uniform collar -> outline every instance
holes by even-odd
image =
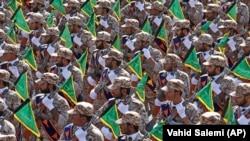
[[[129,137],[127,138],[132,138],[132,141],[136,141],[137,136],[139,135],[139,131],[135,133],[127,136]]]

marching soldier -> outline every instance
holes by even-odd
[[[64,131],[62,133],[60,137],[60,140],[81,140],[86,139],[84,140],[100,141],[104,141],[104,139],[103,135],[99,129],[94,125],[91,122],[91,121],[94,111],[93,105],[89,103],[85,102],[78,102],[74,109],[69,110],[68,113],[72,115],[72,123],[69,124],[64,127]]]
[[[197,36],[201,35],[203,33],[207,33],[211,35],[214,39],[215,40],[217,39],[220,34],[218,27],[218,23],[220,22],[219,9],[219,5],[214,3],[209,3],[204,11],[203,9],[203,11],[205,14],[206,19],[202,20],[201,23],[196,26],[194,30],[194,34]]]
[[[146,135],[144,135],[139,131],[139,127],[141,123],[141,118],[140,114],[134,111],[127,111],[120,119],[116,120],[116,123],[119,124],[121,130],[122,136],[121,134],[118,138],[118,140],[125,141],[152,141],[148,138],[144,137]]]
[[[121,68],[122,63],[123,59],[123,54],[119,51],[112,48],[111,48],[108,54],[104,55],[103,57],[105,60],[105,66],[106,66],[102,71],[100,79],[99,84],[96,85],[94,89],[91,90],[89,97],[89,102],[92,103],[94,102],[94,107],[95,109],[99,109],[104,103],[105,102],[111,98],[112,98],[112,96],[111,94],[106,88],[109,84],[114,82],[114,81],[117,77],[122,76],[130,77],[130,75],[125,69]]]
[[[59,76],[55,74],[51,73],[43,73],[41,79],[38,79],[34,82],[40,85],[40,87],[41,93],[38,94],[33,97],[31,101],[33,110],[34,110],[36,120],[39,121],[38,127],[40,131],[41,135],[41,139],[45,140],[43,141],[58,140],[60,136],[60,135],[63,131],[68,119],[68,115],[67,111],[69,110],[69,106],[66,99],[65,99],[58,94],[58,86]],[[25,139],[28,140],[34,140],[35,137],[32,135],[26,134]]]
[[[25,71],[27,71],[28,77],[28,81],[27,79],[28,85],[28,90],[31,97],[33,94],[33,88],[34,84],[33,82],[33,78],[30,66],[23,60],[20,60],[18,57],[19,52],[19,48],[17,45],[11,44],[6,44],[3,48],[2,53],[1,51],[2,56],[0,58],[1,61],[4,61],[2,65],[1,64],[1,69],[6,69],[7,70],[10,72],[10,83],[11,81],[14,85],[20,75],[21,74]],[[6,66],[3,68],[2,67],[2,66]],[[10,88],[13,89],[15,88]]]
[[[229,86],[233,88],[235,85],[232,77],[228,76],[229,71],[228,70],[225,58],[221,56],[217,55],[211,55],[208,61],[204,62],[203,64],[206,68],[207,74],[201,75],[198,82],[196,92],[200,90],[202,88],[209,82],[211,81],[212,85],[213,98],[214,102],[215,112],[217,112],[221,113],[223,110],[225,102],[227,97],[226,96],[228,92],[225,90],[229,89],[228,90],[230,89]],[[203,109],[203,112],[207,111],[205,110],[207,109]]]
[[[82,95],[81,91],[83,84],[83,79],[81,70],[77,67],[71,64],[73,58],[73,54],[71,50],[67,48],[63,47],[60,47],[57,52],[58,53],[54,53],[53,56],[56,57],[56,66],[52,66],[52,67],[56,67],[56,71],[54,73],[58,75],[59,77],[59,85],[61,85],[72,76],[73,78],[75,91],[76,97],[79,100],[77,101],[82,101]],[[72,106],[71,103],[70,106]]]
[[[101,31],[97,33],[97,37],[91,40],[94,40],[96,45],[96,49],[92,52],[91,57],[91,61],[90,59],[89,66],[87,71],[88,79],[87,77],[88,82],[90,85],[90,89],[91,89],[96,86],[96,85],[98,82],[101,75],[101,72],[105,66],[105,59],[102,57],[106,54],[107,54],[110,49],[111,45],[110,43],[111,39],[111,34],[105,31]]]
[[[146,125],[148,121],[148,119],[145,107],[143,103],[136,98],[135,99],[134,93],[135,95],[134,89],[131,84],[131,79],[128,77],[122,76],[120,76],[116,78],[112,84],[108,86],[108,88],[111,92],[112,95],[114,99],[111,99],[103,104],[103,106],[95,112],[95,114],[97,117],[107,109],[108,106],[109,108],[110,102],[110,101],[115,100],[118,108],[119,114],[119,115],[123,115],[124,114],[128,111],[133,111],[138,112],[141,116],[142,123],[140,125],[139,130],[143,133],[144,133]],[[111,140],[113,139],[111,131],[107,130],[107,127],[103,126],[103,128],[100,123],[98,126],[101,130],[103,133],[106,139]],[[107,136],[110,135],[112,136]]]
[[[136,50],[133,40],[134,39],[136,34],[140,31],[139,28],[139,21],[135,19],[127,19],[125,22],[125,24],[121,25],[122,31],[124,34],[122,36],[122,42],[123,48],[122,50],[124,54],[124,60],[127,61],[131,60],[131,57],[132,59],[134,53]]]
[[[110,33],[111,37],[111,41],[113,41],[116,35],[118,34],[119,30],[119,24],[116,18],[111,15],[110,13],[112,9],[111,8],[111,2],[108,0],[99,0],[97,5],[93,8],[95,8],[95,12],[98,18],[99,22],[99,24],[96,29],[97,33],[99,31],[105,31],[109,33]]]
[[[1,69],[0,70],[0,97],[4,100],[6,104],[6,108],[11,111],[14,112],[14,110],[16,110],[21,103],[21,100],[18,95],[14,90],[9,89],[9,85],[13,85],[14,84],[10,84],[9,80],[10,78],[10,74],[7,70]],[[18,124],[17,120],[16,120],[12,117],[7,119],[15,125],[15,129],[17,129],[19,124]]]
[[[171,41],[168,53],[174,53],[180,57],[182,60],[185,57],[188,51],[191,47],[192,45],[193,35],[191,35],[190,26],[190,21],[186,19],[182,20],[179,20],[179,21],[175,23],[173,30],[175,30],[176,34]]]
[[[0,11],[0,29],[1,29],[6,33],[7,33],[9,29],[8,25],[9,27],[11,23],[10,20],[8,23],[7,17],[6,19],[5,13]]]
[[[163,93],[163,91],[161,91],[161,87],[165,86],[169,80],[170,81],[172,79],[179,79],[183,81],[185,86],[182,96],[185,100],[187,98],[191,95],[189,94],[190,88],[190,79],[187,73],[184,72],[180,70],[179,71],[178,64],[182,63],[181,59],[176,54],[168,53],[165,58],[161,59],[160,61],[162,66],[158,74],[158,78],[156,90],[157,90],[157,97],[155,100],[155,106],[153,111],[153,115],[154,117],[158,114],[161,104],[162,101],[165,101],[165,97]]]
[[[250,125],[250,103],[249,99],[250,93],[250,84],[248,83],[240,83],[236,88],[234,92],[230,93],[230,96],[232,96],[232,102],[235,106],[234,105],[235,116],[239,125]]]
[[[181,124],[197,124],[199,121],[199,113],[197,107],[191,103],[185,100],[184,99],[182,95],[185,87],[183,81],[179,79],[172,79],[168,81],[166,86],[165,86],[160,89],[164,92],[166,99],[166,101],[162,102],[161,109],[163,118],[165,119],[166,124],[174,125]]]
[[[46,20],[49,15],[50,14],[46,11],[45,6],[45,2],[46,4],[45,0],[31,0],[30,3],[31,6],[30,11],[33,12],[42,14],[45,20]]]
[[[0,140],[16,141],[17,140],[16,137],[16,131],[14,125],[10,122],[8,120],[4,119],[4,114],[3,116],[5,109],[5,103],[3,99],[1,97],[0,100],[0,125],[1,125],[0,130]]]

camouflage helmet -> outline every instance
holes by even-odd
[[[207,9],[203,10],[204,13],[215,12],[219,12],[219,8],[220,8],[218,4],[213,3],[209,3],[206,8]]]
[[[153,36],[146,32],[142,31],[143,32],[140,32],[136,34],[134,39],[133,40],[134,42],[139,41],[146,41],[150,43],[153,42],[154,38]]]
[[[50,84],[57,85],[59,81],[59,76],[56,74],[48,72],[44,73],[43,73],[41,78],[34,81],[36,82],[34,83],[41,84],[45,82],[49,83]]]
[[[178,91],[181,91],[182,93],[185,87],[184,82],[182,80],[178,79],[172,79],[168,81],[166,86],[162,87],[161,90],[167,92],[172,91],[176,91],[174,90]]]
[[[45,22],[44,17],[42,14],[38,13],[31,13],[28,19],[27,18],[27,22],[32,23],[36,22],[44,24],[44,20]]]
[[[205,62],[202,64],[206,66],[209,65],[213,65],[221,67],[225,67],[227,65],[226,62],[225,58],[221,56],[217,55],[211,55],[209,59]]]
[[[4,30],[0,29],[0,39],[5,39],[6,37],[6,32],[5,34]]]
[[[121,25],[121,27],[132,27],[136,29],[139,29],[139,21],[136,19],[127,19],[125,23],[126,24]]]
[[[163,59],[159,60],[163,63],[168,63],[166,64],[171,63],[178,63],[182,62],[179,56],[175,54],[171,53],[170,53],[166,54],[166,55]]]
[[[5,16],[6,18],[5,13],[1,12],[0,12],[0,21],[5,21]]]
[[[236,31],[237,27],[237,23],[235,21],[231,20],[224,20],[222,24],[218,27],[219,29],[224,28],[228,28],[235,29]]]
[[[184,19],[177,21],[174,25],[174,26],[173,30],[185,28],[190,28],[190,21],[186,19]]]
[[[84,19],[81,18],[77,16],[73,16],[71,17],[70,17],[68,21],[68,25],[76,25],[83,26],[83,23],[85,23]]]
[[[60,47],[57,51],[57,52],[52,55],[56,57],[61,57],[71,60],[73,56],[73,52],[69,49],[65,47]]]
[[[110,42],[111,41],[111,37],[110,33],[109,33],[105,31],[101,31],[97,33],[97,37],[92,40],[99,41],[97,40],[101,40],[103,41]]]
[[[98,9],[99,8],[106,8],[111,9],[111,2],[108,0],[98,0],[97,3],[97,4],[94,8]]]
[[[7,70],[1,69],[0,70],[0,80],[5,81],[9,81],[10,75],[10,74]]]
[[[122,61],[123,59],[123,53],[115,49],[111,48],[109,52],[105,55],[102,57],[106,59],[107,58],[113,58],[118,61]]]
[[[128,77],[122,76],[118,76],[120,77],[115,78],[114,82],[110,85],[108,87],[109,90],[112,90],[117,89],[121,87],[126,88],[131,88],[131,79]]]
[[[236,87],[234,81],[234,79],[232,77],[226,76],[225,75],[224,80],[223,78],[220,84],[220,88],[223,93],[228,94],[232,93],[235,89]]]
[[[44,5],[45,5],[46,1],[47,0],[32,0],[28,3],[38,3]]]
[[[3,46],[3,50],[0,51],[3,53],[9,53],[18,54],[19,52],[19,46],[12,44],[5,44],[5,46]]]
[[[0,110],[2,113],[5,109],[5,103],[4,99],[0,98]]]
[[[229,94],[230,96],[237,97],[244,95],[250,95],[250,83],[240,83],[240,84],[236,86],[236,90]]]
[[[200,122],[197,124],[202,125],[219,125],[221,122],[221,115],[217,112],[204,112],[200,117]]]
[[[200,43],[205,43],[209,45],[212,45],[214,41],[212,36],[210,34],[204,33],[206,34],[202,34],[200,35],[198,41],[199,39]]]
[[[155,1],[149,6],[145,8],[148,9],[156,9],[160,11],[163,11],[164,10],[164,6],[161,2],[157,1]]]
[[[92,116],[94,112],[94,109],[92,104],[87,102],[78,102],[74,108],[74,109],[69,110],[68,113],[69,114],[78,114],[88,116]]]
[[[244,42],[240,44],[240,47],[250,47],[250,37],[248,37],[243,41]]]
[[[139,113],[134,111],[127,111],[120,119],[116,120],[116,123],[120,125],[120,124],[124,124],[127,123],[131,124],[135,126],[140,126],[141,122],[141,117]]]
[[[60,32],[58,28],[56,27],[51,27],[47,29],[46,32],[41,34],[43,36],[49,36],[50,35],[59,36]]]
[[[67,2],[63,4],[65,7],[80,7],[80,2],[77,0],[67,0]]]

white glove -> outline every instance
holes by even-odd
[[[144,9],[144,4],[140,2],[136,2],[135,5],[140,11],[143,11]]]
[[[151,56],[149,51],[150,50],[145,48],[142,50],[144,55],[147,59],[151,58]]]
[[[182,103],[176,105],[177,112],[181,118],[185,118],[186,116],[185,112],[185,108],[182,104]]]
[[[127,40],[126,43],[125,43],[128,48],[133,51],[135,49],[134,42],[130,40]]]
[[[157,98],[156,97],[154,104],[156,106],[160,107],[161,105],[161,101]]]
[[[75,134],[79,141],[87,141],[86,137],[87,135],[87,131],[82,130],[84,129],[78,128],[75,132]]]
[[[100,19],[100,23],[103,27],[108,28],[109,26],[106,20]]]
[[[52,98],[47,97],[49,96],[45,96],[42,101],[43,104],[50,110],[52,110],[54,107],[53,103],[54,99]]]
[[[2,57],[4,53],[4,51],[2,50],[0,50],[0,57]]]
[[[192,77],[191,82],[191,84],[196,85],[198,84],[198,80],[194,77]]]
[[[105,127],[103,127],[102,126],[101,131],[106,139],[111,140],[113,140],[113,134],[114,133],[110,132],[109,128]]]
[[[241,117],[237,119],[237,120],[240,125],[248,125],[248,124],[250,121],[250,119],[247,119],[244,114],[240,116]]]
[[[9,66],[9,69],[16,78],[18,78],[20,74],[19,73],[18,68],[15,66]]]
[[[42,73],[40,71],[36,71],[36,73],[35,74],[38,79],[40,79],[42,77]]]
[[[157,16],[156,16],[153,21],[158,27],[159,27],[162,22],[162,18]]]
[[[122,102],[120,102],[118,106],[118,110],[123,114],[125,114],[129,109],[129,105],[126,105]]]
[[[96,86],[96,81],[90,76],[88,76],[87,80],[90,85],[92,86]]]
[[[131,74],[131,81],[133,81],[137,82],[139,80],[137,76],[135,74]]]
[[[96,94],[95,89],[93,89],[90,91],[90,95],[89,95],[91,99],[95,100],[97,97],[97,92]]]
[[[62,73],[62,77],[63,76],[65,80],[69,79],[71,75],[71,72],[66,69],[64,69]]]
[[[215,93],[215,94],[219,95],[221,92],[220,88],[220,84],[217,84],[214,80],[212,83],[212,89]]]

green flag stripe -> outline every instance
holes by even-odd
[[[27,24],[24,17],[23,12],[20,6],[18,8],[13,15],[12,19],[11,17],[12,22],[14,22],[17,27],[27,33],[30,34],[31,32],[28,25]],[[22,21],[22,25],[18,25],[21,24],[20,21],[21,23]],[[24,27],[21,27],[22,26]]]
[[[250,80],[250,66],[246,58],[244,58],[236,65],[238,66],[235,66],[232,70],[233,74],[237,76],[238,77],[242,78],[243,79]]]
[[[27,72],[25,72],[21,74],[20,75],[16,82],[15,86],[15,90],[20,98],[24,101],[25,100],[29,97],[28,92],[28,85],[27,76]]]
[[[137,72],[133,67],[129,66],[128,66],[131,70],[132,72],[136,74],[136,76],[140,79],[142,79],[142,74]],[[141,68],[141,65],[140,66]]]
[[[37,71],[37,67],[35,58],[34,53],[31,47],[26,51],[26,52],[23,57],[25,61],[33,70]]]
[[[25,106],[29,106],[28,109],[29,107],[28,111],[29,109],[31,113],[32,114],[28,116],[32,116],[30,117],[32,118],[34,123],[33,123],[35,127],[32,128],[28,126],[26,122],[33,122],[29,120],[31,119],[27,120],[29,121],[26,120],[20,119],[24,117],[23,116],[19,117],[17,113],[15,114],[14,115],[15,118],[26,128],[31,132],[38,137],[40,137],[40,133],[38,129],[36,124],[33,110],[31,108],[31,104],[29,101],[28,105]],[[25,114],[27,114],[26,112]]]
[[[201,70],[197,68],[196,69],[193,65],[185,64],[187,63],[183,64],[187,67],[189,67],[193,70],[197,72],[201,72]]]
[[[139,90],[139,92],[137,89],[136,93],[140,100],[140,101],[144,102],[145,100],[145,92]]]
[[[88,55],[88,51],[86,50],[79,59],[79,60],[76,61],[79,66],[80,66],[80,70],[82,71],[82,75],[85,76],[86,70],[87,61]]]
[[[75,104],[77,104],[77,99],[76,98],[74,84],[72,76],[69,78],[67,78],[69,79],[65,81],[61,88],[61,91],[66,94],[67,97]],[[69,87],[72,87],[72,91],[74,94],[73,95],[68,92],[64,89],[65,85],[66,87],[68,83],[72,85]]]

